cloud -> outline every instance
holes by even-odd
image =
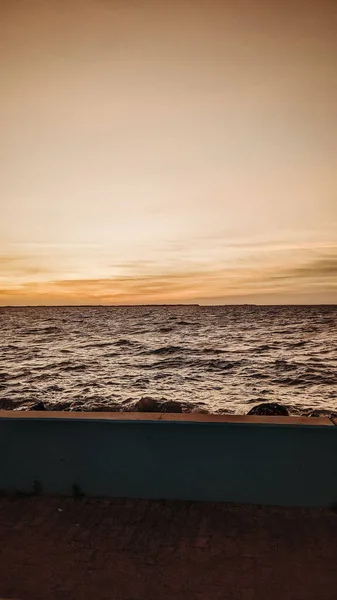
[[[23,256],[16,254],[4,254],[0,256],[0,282],[6,281],[9,283],[15,281],[20,281],[24,282],[28,279],[33,279],[42,275],[46,275],[51,273],[51,266],[43,265],[40,257],[34,256]]]
[[[0,281],[4,278],[14,279],[17,278],[31,278],[38,275],[50,273],[50,268],[48,268],[39,263],[39,259],[37,257],[14,255],[4,254],[6,255],[0,255]]]
[[[131,260],[111,265],[106,272],[113,272],[113,276],[95,277],[82,277],[79,271],[65,271],[61,263],[54,269],[50,260],[54,256],[21,255],[8,252],[0,255],[0,304],[102,304],[173,303],[188,302],[217,303],[238,302],[265,296],[272,299],[291,297],[302,294],[316,298],[323,303],[325,295],[329,302],[337,300],[337,251],[331,244],[329,250],[314,248],[309,251],[280,253],[269,260],[269,255],[263,252],[257,261],[248,256],[244,259],[222,264],[218,261],[203,263],[197,259],[195,263],[174,260],[161,264],[155,260]],[[98,265],[100,258],[90,255],[90,265]],[[89,270],[84,260],[84,272]]]
[[[331,279],[332,283],[337,281],[337,255],[330,255],[325,257],[316,258],[291,268],[281,270],[272,277],[273,280],[304,280],[302,279],[313,280]]]
[[[293,276],[301,278],[319,278],[323,277],[332,278],[337,278],[337,256],[331,256],[324,258],[316,259],[301,266],[293,269]]]
[[[15,304],[19,299],[22,303],[73,304],[89,303],[110,304],[162,303],[209,301],[227,302],[232,298],[237,301],[248,296],[253,298],[263,294],[269,297],[281,295],[310,294],[310,290],[319,290],[321,295],[327,293],[330,302],[332,293],[337,290],[336,278],[337,270],[337,257],[329,256],[315,259],[305,263],[286,268],[286,266],[262,268],[245,267],[208,270],[198,270],[187,272],[175,272],[164,274],[143,273],[138,275],[129,275],[107,278],[53,280],[41,283],[29,282],[9,288],[2,293],[3,303],[11,299]]]

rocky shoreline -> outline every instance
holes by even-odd
[[[99,403],[84,404],[71,401],[67,401],[54,403],[50,402],[32,402],[13,406],[11,402],[0,401],[0,410],[31,411],[56,411],[79,412],[137,412],[160,413],[179,413],[202,414],[212,414],[205,404],[201,402],[193,404],[186,402],[172,400],[165,398],[154,398],[150,396],[144,396],[137,400],[126,400],[121,402],[109,403],[105,404]],[[329,410],[304,410],[300,412],[286,405],[271,401],[266,401],[256,404],[246,413],[247,415],[284,416],[332,417],[336,417],[337,413]],[[226,414],[226,411],[215,411],[215,414]],[[229,415],[234,413],[227,410]]]

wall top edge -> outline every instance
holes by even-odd
[[[186,413],[156,413],[134,412],[79,412],[57,411],[10,411],[0,410],[0,419],[13,420],[33,420],[50,421],[54,420],[73,421],[100,421],[123,422],[143,422],[192,423],[207,424],[211,423],[246,424],[300,425],[301,426],[332,426],[337,425],[337,419],[332,419],[325,417],[315,417],[293,416],[286,417],[280,416],[233,415],[229,414],[218,415],[214,414]]]

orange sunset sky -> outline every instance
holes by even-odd
[[[200,302],[205,304],[248,303],[337,303],[337,1],[171,0],[166,2],[138,0],[0,0],[1,113],[0,244],[0,304],[79,304]]]

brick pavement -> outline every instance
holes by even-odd
[[[337,515],[334,511],[271,508],[205,503],[133,500],[52,498],[38,497],[0,498],[0,598],[8,600],[170,600],[335,600],[337,596]]]

